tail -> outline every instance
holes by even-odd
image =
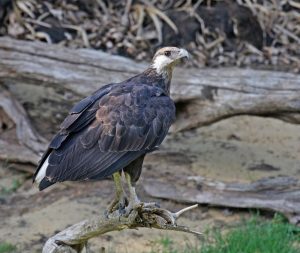
[[[46,179],[48,178],[43,178],[42,180],[38,185],[39,190],[41,191],[45,189],[54,184],[55,184],[55,182],[51,182]]]
[[[49,163],[48,161],[49,157],[49,153],[48,156],[44,157],[45,158],[41,160],[41,162],[38,167],[33,177],[33,183],[38,186],[39,190],[41,191],[50,186],[54,184],[56,182],[52,182],[48,181],[47,177],[46,176],[46,171],[48,167]]]

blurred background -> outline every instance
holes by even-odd
[[[174,211],[192,203],[200,203],[198,209],[184,215],[181,222],[207,234],[202,240],[184,234],[144,229],[137,231],[114,232],[91,240],[91,251],[97,253],[102,246],[109,252],[197,252],[201,253],[242,252],[299,252],[300,190],[300,18],[300,2],[296,0],[181,0],[177,1],[135,0],[120,1],[92,0],[0,0],[0,252],[41,252],[42,246],[50,236],[75,223],[103,212],[113,196],[113,183],[109,180],[90,183],[68,183],[58,184],[40,193],[32,186],[31,177],[43,151],[74,103],[107,83],[121,81],[143,71],[148,65],[157,49],[164,46],[176,46],[185,48],[191,53],[191,60],[175,70],[171,94],[176,103],[177,120],[162,147],[147,157],[137,189],[142,199],[159,201],[162,206]],[[249,241],[251,246],[243,248]]]

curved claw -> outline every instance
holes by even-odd
[[[106,216],[116,211],[117,210],[119,210],[119,213],[122,213],[122,209],[123,211],[126,207],[127,202],[128,203],[127,197],[123,194],[122,195],[118,197],[116,196],[115,198],[108,207],[105,213]]]

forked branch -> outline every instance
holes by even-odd
[[[175,213],[173,213],[165,209],[153,207],[144,207],[141,203],[141,205],[133,209],[128,216],[124,216],[117,211],[114,212],[108,216],[103,215],[99,217],[86,220],[71,226],[55,235],[49,239],[44,246],[42,253],[63,253],[61,252],[77,253],[82,252],[87,245],[88,239],[113,231],[119,231],[125,229],[134,229],[142,227],[179,231],[193,234],[199,236],[203,235],[201,233],[191,230],[187,227],[177,225],[177,220],[183,213],[195,208],[198,206],[197,204],[183,209]]]

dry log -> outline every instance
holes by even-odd
[[[8,87],[21,103],[27,105],[27,110],[38,129],[43,135],[50,136],[53,126],[57,126],[73,103],[105,84],[120,81],[144,70],[147,65],[142,63],[138,63],[120,56],[113,56],[99,51],[87,49],[80,49],[76,50],[62,47],[58,45],[49,45],[37,42],[20,41],[2,37],[0,41],[0,83]],[[172,129],[177,131],[209,124],[228,117],[245,114],[258,115],[274,117],[294,123],[299,123],[300,101],[300,76],[292,73],[231,68],[215,69],[198,69],[192,68],[188,69],[178,68],[175,72],[173,80],[171,94],[177,103],[177,120]]]
[[[147,208],[142,205],[130,211],[129,216],[123,216],[117,211],[108,216],[103,215],[93,219],[86,220],[71,226],[48,239],[43,248],[43,253],[59,253],[66,252],[75,253],[82,252],[83,248],[87,248],[87,241],[91,238],[112,231],[118,231],[126,229],[136,229],[140,227],[154,228],[158,229],[180,231],[194,234],[198,236],[202,235],[201,233],[191,230],[184,226],[178,226],[176,223],[177,219],[185,212],[197,207],[197,205],[190,206],[181,210],[176,213],[173,213],[165,209],[151,207],[153,208]]]
[[[265,178],[248,184],[244,183],[227,183],[208,179],[197,176],[182,179],[181,182],[185,181],[184,186],[180,185],[176,185],[166,182],[160,182],[156,180],[147,180],[145,184],[143,185],[146,193],[153,197],[173,200],[178,202],[189,203],[209,204],[216,206],[222,206],[238,208],[251,208],[269,210],[282,213],[288,218],[291,223],[296,224],[300,224],[300,184],[296,178],[286,177]],[[194,185],[189,184],[191,181],[195,182]]]

